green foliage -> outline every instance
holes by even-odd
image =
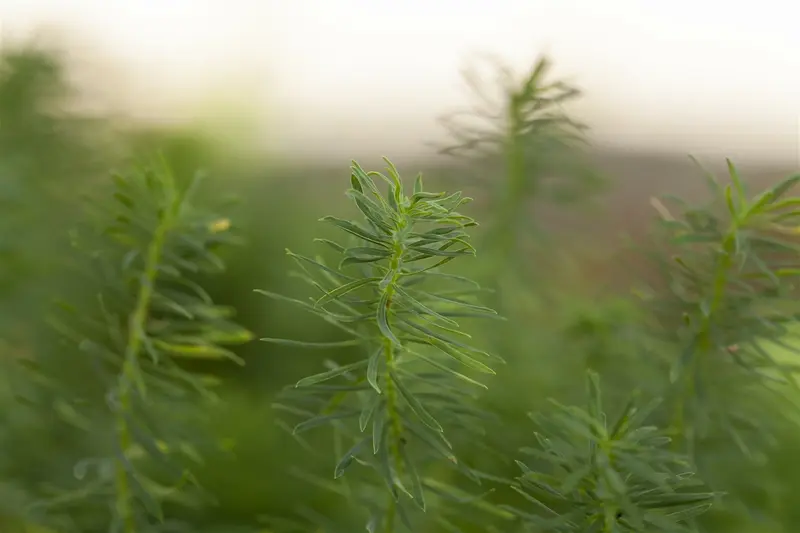
[[[459,461],[447,436],[452,431],[467,430],[484,415],[470,403],[475,388],[486,387],[469,373],[495,374],[486,362],[499,359],[464,342],[471,336],[461,331],[457,319],[495,316],[494,312],[472,300],[479,287],[470,280],[441,272],[440,267],[456,258],[475,254],[465,230],[477,223],[455,210],[471,200],[459,194],[425,192],[420,174],[410,195],[405,192],[398,170],[388,161],[389,177],[377,172],[366,172],[355,162],[351,169],[351,188],[346,192],[364,217],[362,224],[330,216],[322,218],[350,236],[352,245],[320,240],[342,257],[337,266],[329,268],[322,257],[312,258],[289,252],[302,270],[298,275],[318,292],[310,301],[290,300],[353,336],[339,343],[316,344],[275,339],[262,340],[323,348],[346,345],[363,347],[363,357],[349,364],[331,364],[325,372],[299,380],[295,388],[284,395],[287,405],[278,405],[306,418],[294,427],[295,435],[325,424],[332,424],[345,447],[333,474],[338,479],[354,462],[369,468],[385,486],[384,491],[363,480],[348,496],[370,510],[368,531],[393,532],[398,519],[414,531],[407,510],[408,501],[424,512],[430,483],[424,473],[429,464],[443,460],[473,478],[478,475]],[[373,177],[388,184],[388,193],[382,195]],[[340,385],[326,384],[335,379]]]
[[[704,484],[695,479],[687,459],[665,448],[671,439],[655,427],[644,424],[659,402],[639,406],[638,394],[633,396],[613,423],[609,424],[603,407],[597,374],[590,372],[588,378],[589,403],[586,409],[565,406],[551,401],[552,411],[536,416],[546,435],[536,435],[541,448],[523,450],[549,468],[549,473],[541,473],[520,462],[523,473],[516,488],[533,506],[538,515],[522,515],[542,530],[587,533],[637,532],[646,531],[676,532],[696,531],[692,519],[708,509],[714,497],[713,493],[695,491]]]
[[[516,288],[541,279],[545,269],[543,258],[550,255],[549,246],[542,246],[541,210],[554,202],[571,202],[599,191],[603,181],[587,160],[586,126],[572,118],[564,107],[581,95],[580,91],[565,81],[549,79],[552,63],[543,56],[521,77],[497,59],[488,60],[495,78],[490,83],[482,78],[477,63],[462,73],[474,99],[473,106],[444,116],[443,123],[453,142],[441,148],[442,153],[474,161],[500,162],[499,168],[491,167],[501,182],[483,179],[478,183],[488,196],[493,196],[492,210],[496,214],[483,244],[490,260],[483,264],[486,272],[480,280],[491,279],[491,286],[496,289],[492,305],[511,319],[516,318],[512,312]],[[507,352],[514,350],[509,344],[513,336],[508,327],[495,329],[496,350]],[[546,285],[537,287],[537,297],[546,296]],[[540,259],[529,261],[531,246]],[[537,209],[532,213],[530,207],[533,203]]]
[[[74,203],[70,188],[90,177],[97,168],[96,163],[102,159],[93,149],[101,148],[92,135],[95,129],[93,122],[68,113],[64,109],[74,96],[59,56],[53,51],[34,44],[0,47],[0,163],[0,211],[4,217],[0,231],[0,293],[4,304],[30,308],[32,297],[42,287],[41,278],[52,265],[59,242],[53,236],[51,228],[39,222],[43,205],[63,223],[68,223]]]
[[[162,505],[168,503],[192,504],[199,495],[192,492],[193,477],[185,462],[200,460],[203,448],[215,443],[203,443],[191,419],[203,413],[199,406],[215,397],[211,389],[217,379],[192,372],[190,365],[195,361],[242,360],[223,346],[250,341],[251,334],[230,320],[233,310],[215,304],[193,277],[202,274],[217,274],[225,268],[216,251],[219,246],[237,241],[228,219],[196,207],[192,202],[197,180],[185,189],[178,188],[167,165],[163,162],[114,177],[113,205],[99,200],[89,205],[98,208],[99,231],[76,236],[75,243],[89,258],[75,265],[96,280],[96,312],[64,303],[51,321],[67,345],[77,346],[101,391],[89,387],[59,390],[60,403],[74,425],[93,434],[101,443],[97,455],[81,459],[73,468],[78,487],[64,489],[44,504],[55,513],[85,500],[94,502],[90,523],[61,524],[60,531],[85,531],[105,524],[109,531],[133,532],[158,531],[156,524],[164,520]],[[50,357],[43,362],[43,367],[65,364]],[[170,407],[156,412],[153,404]],[[105,402],[91,395],[103,393]],[[96,408],[106,403],[107,409]]]
[[[675,215],[658,200],[653,201],[661,216],[662,242],[670,249],[671,259],[663,262],[661,252],[656,256],[662,267],[663,290],[658,290],[650,303],[662,337],[677,343],[679,351],[671,362],[670,380],[673,384],[674,426],[691,450],[697,438],[707,437],[711,425],[723,428],[730,438],[748,455],[752,455],[747,439],[757,438],[762,442],[774,428],[768,428],[762,414],[756,409],[731,409],[729,398],[743,395],[782,395],[791,389],[797,390],[795,363],[775,360],[768,346],[770,342],[784,343],[791,326],[799,317],[796,301],[796,279],[799,274],[797,231],[794,225],[799,213],[800,198],[787,196],[800,179],[800,175],[794,175],[750,198],[734,165],[729,160],[728,167],[731,182],[723,186],[708,172],[706,178],[713,196],[709,204],[692,206],[673,198],[679,212]]]
[[[341,533],[354,531],[444,533],[748,531],[792,531],[797,520],[795,452],[800,440],[797,422],[795,294],[797,199],[788,195],[798,176],[751,197],[731,164],[728,187],[710,181],[714,202],[697,208],[673,199],[680,211],[655,203],[664,218],[654,254],[664,276],[643,303],[626,297],[543,293],[552,280],[541,264],[563,257],[542,245],[529,255],[519,242],[553,199],[574,199],[595,191],[596,175],[584,159],[585,130],[561,106],[578,96],[573,86],[547,80],[549,63],[541,59],[522,80],[501,68],[500,99],[491,100],[475,77],[468,78],[481,100],[479,107],[451,122],[456,155],[483,155],[503,161],[498,198],[482,215],[493,229],[485,246],[492,270],[474,276],[474,219],[458,212],[469,198],[423,190],[421,176],[409,192],[391,162],[386,175],[353,165],[347,199],[359,209],[360,221],[324,217],[346,240],[319,233],[320,255],[289,254],[299,268],[288,281],[270,255],[311,232],[301,222],[310,210],[338,210],[322,170],[280,169],[281,181],[216,150],[215,137],[188,130],[119,130],[64,110],[71,96],[59,57],[39,50],[5,48],[0,59],[0,269],[2,320],[0,410],[0,531],[20,532]],[[240,241],[227,216],[198,207],[233,190],[247,192],[250,242],[239,255],[223,256],[223,246]],[[172,163],[155,162],[103,181],[96,170],[112,166],[114,145],[130,156],[160,148]],[[231,179],[204,195],[188,177],[197,164],[243,171],[254,183]],[[258,361],[264,371],[231,372],[258,348],[240,349],[255,328],[264,329],[274,350]],[[472,278],[504,288],[503,321],[480,301],[486,293]],[[514,464],[518,446],[531,445],[523,413],[533,407],[538,446],[522,448],[528,460]],[[589,403],[575,408],[586,366],[603,375],[603,397],[595,373],[589,373]],[[274,306],[264,310],[251,292],[257,276]],[[75,191],[90,186],[101,194],[78,210]],[[43,313],[37,304],[57,294],[64,296],[54,313]],[[310,298],[287,298],[294,280],[311,291]],[[90,215],[96,217],[87,231],[66,232]],[[300,354],[326,349],[325,364]],[[633,382],[643,391],[624,403]],[[288,376],[307,376],[282,391]],[[233,322],[234,308],[248,327]],[[482,120],[476,128],[459,120]]]
[[[602,182],[596,172],[588,165],[583,147],[587,144],[585,134],[587,127],[569,116],[563,106],[580,97],[580,91],[563,80],[551,81],[547,79],[552,66],[548,58],[542,56],[525,76],[520,77],[497,59],[489,61],[495,71],[497,88],[488,85],[480,76],[477,65],[464,71],[464,78],[476,101],[469,109],[454,112],[443,117],[443,124],[453,138],[453,143],[442,148],[442,153],[462,157],[501,157],[503,162],[503,181],[498,190],[495,208],[499,216],[491,236],[499,250],[500,265],[515,259],[518,250],[517,238],[527,231],[537,230],[526,207],[530,199],[551,201],[570,201],[597,191]],[[499,89],[499,96],[490,95],[494,89]]]

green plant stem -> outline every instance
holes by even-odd
[[[403,432],[403,428],[398,406],[398,394],[394,383],[390,375],[395,363],[395,349],[390,339],[384,337],[383,344],[385,367],[384,381],[386,396],[386,406],[389,425],[389,441],[390,453],[395,475],[402,476],[403,466],[402,453],[400,447]],[[387,296],[386,307],[388,321],[390,316],[389,312],[395,291],[395,285],[399,272],[401,258],[405,250],[401,243],[396,243],[390,262],[390,269],[395,273],[392,280],[385,289]],[[390,493],[390,500],[385,523],[385,533],[393,533],[396,513],[396,502]]]
[[[698,357],[703,358],[702,364],[708,358],[713,351],[712,329],[717,309],[722,302],[728,282],[728,274],[733,262],[732,256],[735,250],[736,236],[739,229],[739,223],[735,220],[722,242],[722,255],[717,263],[713,279],[714,283],[707,313],[703,314],[699,332],[695,341],[695,353],[691,356],[689,370],[684,373],[682,395],[678,398],[674,421],[674,425],[677,430],[677,436],[673,442],[675,449],[680,448],[682,438],[689,432],[685,431],[685,399],[694,394],[694,375],[697,369]]]
[[[396,475],[400,476],[403,468],[400,446],[400,441],[402,437],[403,429],[397,405],[398,401],[396,388],[389,375],[389,369],[393,367],[394,363],[394,348],[390,340],[384,339],[384,350],[386,366],[385,384],[386,390],[386,403],[389,422],[389,440],[390,452],[393,466]],[[390,494],[390,500],[387,515],[385,533],[392,533],[394,529],[396,506],[394,498]]]
[[[525,164],[523,147],[519,138],[520,120],[515,97],[512,96],[507,108],[507,120],[508,124],[504,147],[505,169],[505,186],[495,194],[499,205],[497,222],[490,228],[488,237],[489,245],[496,251],[492,254],[494,258],[489,264],[491,278],[495,280],[492,306],[505,314],[508,310],[507,290],[509,281],[515,273],[513,266],[517,236],[517,220],[520,199],[525,177]],[[496,332],[496,344],[501,347],[509,337],[501,327]]]
[[[519,253],[517,246],[519,232],[517,221],[520,215],[520,207],[525,189],[526,171],[524,146],[520,134],[522,124],[516,96],[512,96],[508,105],[507,116],[508,126],[506,136],[504,153],[506,169],[505,186],[498,196],[500,210],[497,222],[490,234],[490,246],[495,248],[494,260],[489,263],[491,270],[489,274],[494,281],[494,294],[492,298],[492,307],[507,316],[511,309],[512,301],[510,288],[514,282],[519,281],[516,257]],[[494,344],[502,351],[511,351],[510,341],[513,337],[506,326],[498,326],[494,332]]]
[[[509,123],[506,148],[507,182],[501,213],[501,220],[498,228],[499,232],[500,253],[499,259],[505,265],[514,252],[517,234],[517,226],[516,222],[525,184],[525,168],[524,147],[520,138],[521,121],[516,97],[512,97],[509,104],[508,119]]]
[[[123,364],[119,381],[117,418],[116,424],[118,443],[121,453],[125,455],[132,444],[131,431],[126,417],[132,406],[132,397],[138,369],[138,359],[145,336],[145,328],[162,252],[172,219],[166,211],[154,233],[148,248],[135,308],[129,319],[128,337]],[[122,522],[122,532],[129,533],[136,533],[136,523],[133,509],[130,504],[131,493],[128,475],[124,464],[118,460],[116,467],[116,509]]]
[[[602,533],[614,533],[615,529],[615,520],[611,517],[615,516],[616,510],[613,513],[608,513],[605,515],[603,528]]]

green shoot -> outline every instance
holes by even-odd
[[[553,401],[553,412],[533,417],[547,434],[536,436],[540,447],[522,450],[547,467],[547,473],[537,471],[518,461],[523,473],[514,487],[532,506],[533,514],[516,511],[527,521],[545,531],[559,532],[636,533],[647,531],[669,533],[696,532],[692,520],[710,508],[716,494],[699,489],[704,485],[695,478],[687,459],[668,450],[669,437],[655,427],[645,425],[646,420],[656,406],[656,401],[640,409],[635,395],[611,425],[603,409],[598,376],[590,371],[588,378],[589,403],[586,409],[565,406]]]
[[[164,162],[114,177],[114,209],[106,209],[107,203],[98,201],[102,247],[83,268],[90,272],[98,289],[99,316],[80,313],[70,304],[61,305],[64,318],[56,317],[51,322],[70,344],[76,344],[96,373],[95,378],[104,385],[109,413],[81,412],[81,405],[88,403],[78,397],[64,408],[76,413],[79,426],[101,435],[110,430],[110,448],[105,456],[88,458],[75,465],[75,475],[83,484],[72,494],[66,492],[47,504],[51,509],[66,505],[77,498],[110,496],[109,531],[132,533],[148,530],[153,520],[163,521],[162,502],[190,503],[194,481],[190,471],[184,466],[185,459],[198,457],[197,444],[187,439],[191,428],[186,409],[175,410],[182,405],[194,407],[204,399],[214,399],[211,380],[195,374],[186,367],[194,361],[242,361],[222,345],[249,342],[251,333],[230,321],[231,310],[214,304],[206,292],[191,278],[200,273],[216,274],[225,267],[215,251],[221,244],[235,242],[228,219],[196,208],[192,201],[197,182],[180,189]],[[154,402],[172,409],[153,411]],[[152,462],[161,465],[156,475],[149,466]]]
[[[787,388],[796,388],[796,365],[773,358],[769,344],[782,344],[788,332],[787,326],[800,318],[800,308],[796,302],[796,288],[800,267],[797,223],[800,199],[788,196],[793,186],[800,182],[800,175],[794,175],[754,196],[749,196],[735,166],[728,161],[730,183],[722,185],[707,171],[705,177],[713,196],[710,203],[696,207],[672,198],[678,209],[669,210],[661,200],[653,201],[660,215],[663,234],[661,241],[671,248],[672,259],[662,262],[664,289],[652,303],[662,332],[668,339],[678,341],[681,352],[673,359],[671,373],[674,429],[692,454],[696,439],[707,436],[710,426],[722,427],[744,453],[750,454],[743,431],[764,436],[769,433],[760,413],[739,409],[731,410],[727,399],[750,395],[783,393]]]
[[[420,511],[426,511],[426,484],[423,467],[429,463],[443,460],[468,475],[470,470],[460,463],[446,434],[471,427],[482,412],[469,401],[484,385],[473,374],[494,375],[491,363],[500,359],[468,344],[469,336],[459,328],[459,319],[496,316],[495,312],[474,301],[476,283],[441,271],[441,267],[453,260],[475,254],[466,230],[476,225],[473,219],[455,210],[471,200],[459,194],[434,193],[424,190],[421,175],[416,178],[412,193],[406,193],[398,170],[387,160],[389,175],[366,171],[353,162],[348,197],[355,203],[364,220],[358,223],[330,216],[322,218],[351,237],[349,242],[322,241],[340,257],[339,263],[329,267],[321,257],[310,257],[288,252],[301,269],[300,275],[317,293],[310,301],[294,300],[270,293],[266,295],[293,302],[353,337],[343,343],[305,344],[310,347],[361,346],[363,356],[350,364],[330,364],[327,371],[303,379],[283,396],[293,407],[282,404],[283,408],[307,416],[294,429],[295,435],[322,425],[333,425],[338,434],[351,442],[333,471],[338,479],[356,463],[374,471],[385,487],[384,491],[364,481],[350,498],[370,510],[369,531],[392,533],[398,520],[413,530],[405,503],[412,502]],[[302,346],[302,342],[277,339],[262,340]],[[389,191],[383,195],[378,186],[382,185]],[[438,284],[427,289],[426,282]]]

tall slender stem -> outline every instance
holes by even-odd
[[[684,374],[682,380],[682,393],[677,400],[676,410],[674,416],[674,425],[677,430],[677,436],[673,442],[673,446],[677,449],[681,444],[681,438],[687,434],[693,435],[693,431],[687,432],[685,426],[685,400],[694,394],[694,375],[697,369],[698,358],[706,359],[713,350],[713,343],[712,334],[717,311],[722,302],[728,282],[728,274],[733,262],[738,224],[734,222],[722,242],[722,251],[714,272],[712,292],[708,304],[707,312],[703,314],[699,330],[694,340],[694,352],[690,360],[690,366]]]
[[[133,442],[128,420],[132,406],[134,388],[137,377],[138,360],[145,337],[145,329],[163,250],[168,232],[172,224],[174,210],[167,209],[159,221],[147,250],[144,268],[141,277],[135,308],[129,319],[128,336],[123,365],[118,382],[118,405],[116,411],[116,427],[119,450],[121,454],[126,455]],[[131,501],[131,489],[126,465],[121,461],[117,461],[115,475],[116,499],[116,510],[121,521],[123,533],[136,533],[136,520]]]
[[[383,338],[383,344],[384,360],[385,364],[384,379],[386,398],[386,406],[389,425],[389,451],[395,475],[401,476],[403,471],[403,462],[400,444],[403,433],[403,427],[398,406],[398,394],[390,373],[395,365],[395,348],[390,338]],[[386,303],[386,311],[387,321],[390,321],[390,311],[395,291],[395,284],[399,276],[401,258],[405,250],[402,243],[396,241],[390,263],[390,268],[394,275],[390,283],[386,287],[385,292],[387,296]],[[396,502],[391,494],[385,525],[384,533],[393,533],[394,529],[396,510]]]
[[[499,232],[498,236],[500,247],[499,259],[503,264],[507,264],[514,253],[517,240],[517,225],[516,220],[519,215],[519,209],[525,187],[526,176],[524,147],[520,138],[521,120],[516,97],[512,97],[508,111],[508,128],[505,153],[506,159],[506,183],[501,210],[501,220],[498,228]]]

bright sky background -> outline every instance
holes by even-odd
[[[523,69],[545,50],[553,57],[559,74],[572,78],[588,95],[579,110],[601,144],[668,150],[698,155],[769,158],[800,165],[800,7],[786,0],[747,2],[705,0],[263,0],[0,0],[0,21],[6,34],[16,34],[40,22],[57,23],[126,67],[127,77],[105,80],[128,104],[156,115],[171,107],[189,116],[196,101],[210,91],[225,90],[234,100],[252,105],[271,134],[270,142],[286,149],[336,153],[346,150],[353,157],[385,152],[392,154],[417,151],[440,134],[435,117],[465,102],[458,70],[473,52],[496,53]]]

